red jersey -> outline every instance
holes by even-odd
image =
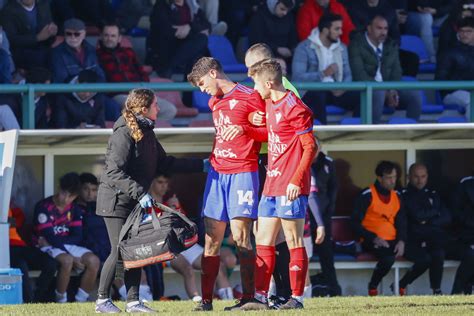
[[[232,174],[246,172],[253,172],[258,170],[258,155],[260,150],[261,144],[245,134],[236,137],[231,141],[224,141],[221,137],[222,131],[225,126],[232,125],[249,125],[248,116],[252,111],[265,111],[265,104],[257,91],[237,83],[236,86],[227,94],[220,96],[214,96],[210,99],[209,104],[212,114],[216,132],[213,148],[210,158],[210,161],[213,167],[217,172],[225,174]]]
[[[267,103],[266,112],[267,116],[268,142],[268,158],[267,175],[264,187],[263,194],[267,196],[285,196],[287,187],[291,179],[297,170],[303,155],[303,148],[299,139],[299,135],[312,132],[313,126],[313,113],[292,91],[288,91],[280,101]],[[308,195],[310,191],[310,167],[304,172],[301,190],[301,195]]]

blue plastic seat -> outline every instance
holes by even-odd
[[[415,119],[409,118],[397,117],[393,117],[395,118],[391,118],[388,122],[388,124],[417,124],[417,122]]]
[[[328,115],[344,115],[346,112],[347,111],[343,108],[338,106],[332,105],[326,105],[326,111]]]
[[[430,57],[424,44],[420,37],[412,35],[401,35],[401,43],[400,48],[404,50],[412,52],[417,54],[420,60],[419,72],[423,73],[433,73],[436,68],[436,64],[428,62]]]
[[[347,118],[343,118],[340,122],[341,125],[358,125],[362,124],[361,119],[362,118],[356,117],[345,117]]]
[[[135,27],[128,32],[128,36],[129,35],[133,37],[146,37],[148,35],[149,31],[149,30],[143,28]]]
[[[245,65],[238,62],[233,50],[232,44],[230,42],[225,36],[217,35],[210,35],[208,38],[208,48],[212,57],[216,58],[222,64],[224,72],[231,73],[247,73],[247,69]]]
[[[313,121],[313,125],[322,125],[322,124],[319,120],[315,119]]]
[[[209,102],[210,96],[207,94],[200,91],[193,91],[192,96],[192,105],[201,113],[207,113],[211,112],[211,111],[208,104]]]
[[[468,120],[464,117],[453,117],[446,116],[438,118],[438,123],[466,123],[467,121]]]

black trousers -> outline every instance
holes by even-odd
[[[315,252],[317,253],[320,259],[320,262],[322,273],[329,287],[337,292],[339,292],[339,285],[337,279],[336,271],[334,265],[334,256],[332,235],[331,222],[331,218],[323,215],[323,220],[325,228],[325,232],[326,236],[323,242],[318,245],[314,245]],[[314,229],[311,230],[314,232]],[[339,294],[341,293],[334,293]]]
[[[474,283],[474,250],[472,246],[468,244],[458,241],[450,242],[446,248],[447,252],[447,258],[454,260],[460,260],[461,262],[456,272],[452,290],[452,294],[472,294],[472,287]]]
[[[355,91],[347,91],[340,96],[336,96],[330,91],[307,91],[302,99],[305,104],[312,109],[315,118],[325,125],[327,121],[326,105],[334,105],[344,107],[345,109],[354,111],[355,116],[358,116],[360,109],[360,93]]]
[[[117,265],[119,256],[118,247],[120,231],[126,220],[125,218],[111,217],[104,217],[104,221],[106,226],[111,246],[111,253],[104,263],[101,273],[98,291],[98,295],[99,299],[103,299],[110,298],[110,289],[115,278]],[[134,269],[129,269],[124,271],[124,281],[127,292],[127,301],[130,302],[139,300],[139,289],[141,277],[141,268],[136,268]]]
[[[49,295],[48,291],[55,278],[55,274],[57,269],[57,264],[55,260],[45,253],[35,247],[24,246],[10,246],[10,263],[11,267],[20,269],[23,274],[22,278],[23,296],[24,301],[28,303],[33,302],[45,302],[49,300]],[[33,293],[28,273],[30,269],[35,270],[41,270],[41,273],[36,283],[36,291]]]
[[[390,247],[386,248],[375,248],[372,242],[365,241],[361,244],[364,250],[372,253],[377,257],[378,261],[376,266],[373,272],[371,279],[369,283],[369,288],[372,289],[377,288],[379,284],[383,277],[387,275],[393,265],[395,261],[394,246],[395,248],[396,241],[388,241]]]
[[[410,284],[420,276],[427,270],[429,269],[429,273],[430,285],[432,289],[440,289],[443,272],[443,267],[445,256],[444,244],[445,236],[443,235],[434,235],[426,238],[408,241],[406,245],[404,257],[409,260],[414,262],[414,264],[407,272],[400,281],[400,287],[404,288],[409,284]]]
[[[178,39],[173,36],[165,36],[161,38],[152,38],[148,37],[147,41],[157,41],[156,50],[149,49],[147,58],[157,72],[162,77],[169,78],[174,72],[187,74],[190,73],[194,62],[205,55],[207,51],[208,38],[205,34],[198,34],[188,35],[188,37],[184,39]],[[150,43],[147,43],[150,48]]]

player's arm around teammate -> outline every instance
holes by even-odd
[[[204,92],[212,96],[209,102],[216,131],[214,144],[210,159],[211,166],[207,178],[203,201],[203,214],[206,233],[204,253],[202,260],[202,272],[201,281],[203,302],[195,309],[199,311],[207,311],[212,310],[212,303],[213,291],[220,263],[220,250],[227,223],[229,223],[233,235],[239,258],[243,297],[237,305],[225,309],[239,309],[242,304],[253,299],[255,291],[254,277],[255,265],[255,257],[250,240],[252,223],[257,218],[257,198],[259,185],[258,176],[258,155],[261,143],[244,134],[236,135],[232,141],[228,141],[223,138],[223,133],[230,125],[250,125],[247,120],[251,112],[264,110],[264,103],[257,92],[240,84],[233,83],[225,74],[219,62],[213,58],[204,57],[197,61],[188,77],[188,81]]]
[[[310,184],[310,166],[316,152],[316,143],[312,133],[312,112],[294,94],[283,87],[282,80],[281,67],[276,60],[265,60],[251,67],[251,73],[255,83],[255,89],[259,92],[263,99],[269,99],[273,102],[267,103],[268,159],[267,176],[263,193],[259,206],[258,228],[256,239],[257,247],[256,292],[257,303],[253,302],[246,305],[242,309],[262,309],[267,303],[267,297],[270,280],[275,264],[275,240],[278,232],[282,227],[290,250],[290,280],[292,292],[292,298],[279,308],[286,309],[303,308],[302,299],[305,278],[308,267],[308,258],[303,244],[304,221]]]

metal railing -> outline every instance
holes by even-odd
[[[400,82],[356,82],[322,83],[294,82],[296,89],[305,90],[344,90],[361,91],[361,119],[363,124],[372,124],[372,95],[374,90],[388,90],[392,89],[399,90],[465,90],[470,91],[470,114],[469,121],[474,123],[474,81],[419,81],[415,82],[404,81]],[[23,101],[23,129],[30,129],[34,128],[35,121],[34,116],[34,106],[35,92],[55,93],[78,92],[121,92],[128,91],[135,88],[148,88],[157,91],[191,91],[197,89],[186,83],[148,83],[110,83],[88,84],[30,84],[18,85],[10,84],[0,85],[0,94],[9,93],[21,93]],[[254,83],[244,83],[250,85]]]

